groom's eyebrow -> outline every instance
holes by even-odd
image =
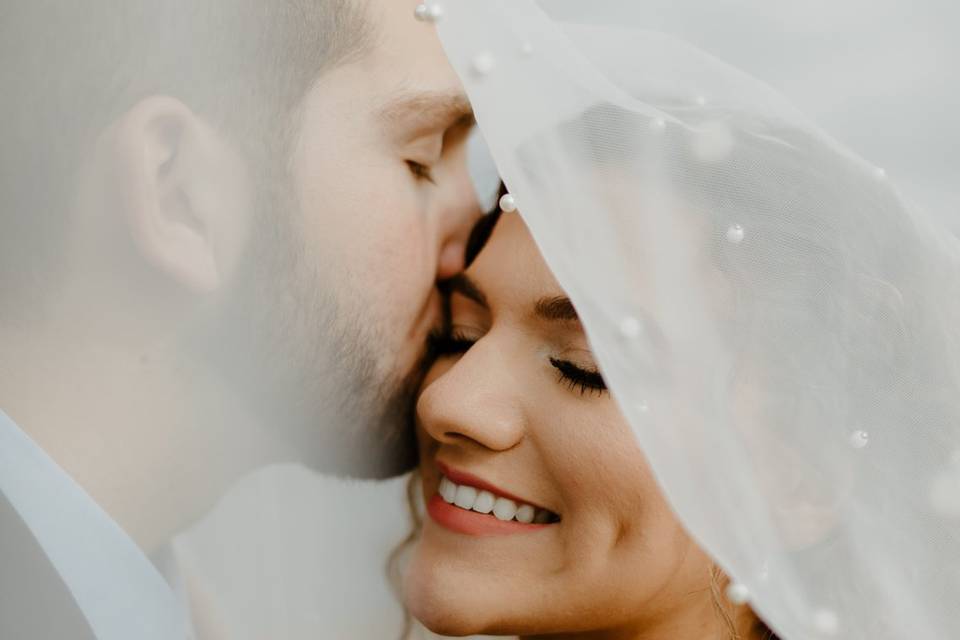
[[[415,93],[403,93],[382,104],[379,110],[380,117],[385,121],[392,124],[400,124],[410,127],[413,132],[442,131],[458,125],[471,125],[474,120],[473,111],[468,99],[464,94],[456,92],[451,93],[437,92],[419,92]]]

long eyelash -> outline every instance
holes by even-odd
[[[423,164],[411,160],[407,160],[406,163],[415,177],[434,183],[435,183],[432,175],[431,168]]]
[[[559,374],[560,381],[568,385],[571,390],[577,391],[582,395],[597,393],[597,395],[601,395],[607,390],[607,386],[601,374],[597,371],[590,371],[582,368],[568,361],[550,358],[550,362]]]
[[[475,341],[466,338],[462,335],[455,332],[450,333],[441,329],[431,332],[428,337],[428,348],[431,356],[435,358],[443,357],[453,355],[461,355],[470,349],[474,345]]]

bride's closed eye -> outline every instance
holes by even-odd
[[[464,333],[456,329],[437,329],[428,335],[428,347],[430,354],[433,358],[440,358],[455,355],[461,355],[467,351],[478,339],[469,337]]]
[[[607,385],[601,373],[596,369],[586,368],[569,361],[556,358],[550,358],[550,363],[558,372],[560,381],[569,386],[571,390],[577,391],[582,395],[597,393],[601,396],[607,389]]]
[[[551,357],[549,361],[552,367],[556,370],[559,382],[581,395],[592,394],[602,395],[607,391],[607,386],[599,370],[586,367],[565,359]],[[429,335],[429,347],[431,355],[435,358],[440,358],[463,355],[480,339],[461,329],[455,327],[448,330],[438,330]]]

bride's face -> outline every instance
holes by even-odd
[[[660,492],[629,427],[606,390],[575,312],[543,260],[519,215],[503,215],[484,251],[452,288],[452,338],[441,341],[442,356],[430,372],[418,404],[418,428],[424,496],[428,513],[405,583],[406,602],[414,615],[433,630],[452,635],[480,633],[511,635],[601,630],[621,631],[662,628],[667,637],[697,637],[711,626],[710,562],[685,533]]]

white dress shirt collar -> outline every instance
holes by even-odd
[[[8,501],[30,531],[73,597],[97,640],[184,640],[190,637],[188,615],[168,584],[143,552],[110,516],[61,468],[4,413],[0,410],[0,495]],[[0,531],[0,545],[5,540]]]

